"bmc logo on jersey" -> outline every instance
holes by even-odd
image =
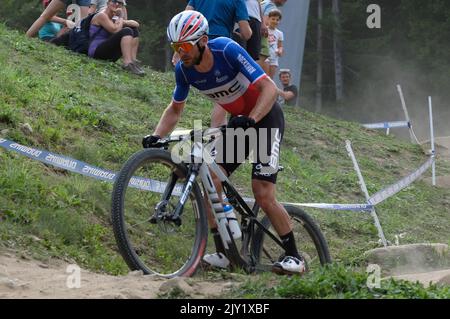
[[[222,89],[219,91],[205,94],[209,97],[213,99],[218,99],[234,95],[234,94],[242,89],[242,86],[238,80],[235,80],[228,89]]]

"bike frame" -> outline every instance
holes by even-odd
[[[254,271],[256,266],[256,260],[249,250],[255,229],[255,225],[262,230],[283,249],[283,243],[274,235],[256,218],[259,210],[259,205],[255,202],[253,208],[250,208],[220,168],[211,155],[211,151],[217,143],[217,137],[216,130],[222,134],[225,128],[220,129],[211,129],[209,141],[205,143],[195,139],[189,154],[184,160],[190,160],[188,167],[188,177],[185,183],[178,203],[173,215],[172,219],[181,223],[180,217],[182,213],[184,205],[188,199],[194,183],[199,177],[203,186],[203,196],[207,205],[210,207],[217,225],[219,233],[225,248],[225,254],[230,261],[232,266],[242,268],[250,272]],[[217,214],[223,213],[223,205],[212,179],[211,172],[215,174],[221,182],[223,190],[233,208],[241,215],[242,244],[240,252],[228,226],[218,222]],[[171,195],[176,183],[176,178],[174,175],[165,190],[163,197],[163,201],[168,199]],[[169,137],[168,142],[181,141],[191,137],[190,135]],[[245,259],[241,258],[245,255]]]

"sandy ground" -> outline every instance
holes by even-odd
[[[126,276],[113,276],[95,273],[80,269],[78,281],[76,276],[77,272],[68,264],[61,261],[53,261],[49,263],[45,263],[21,257],[17,257],[9,253],[1,253],[0,258],[0,298],[35,298],[39,299],[68,298],[87,298],[91,299],[102,298],[114,299],[133,298],[157,298],[172,291],[182,291],[184,295],[193,298],[212,298],[217,297],[227,290],[232,288],[236,284],[229,281],[214,281],[208,282],[193,278],[177,278],[168,280],[154,276],[144,276],[139,272],[132,272]]]
[[[450,285],[450,269],[446,269],[448,270],[443,270],[431,272],[420,273],[410,274],[406,274],[392,277],[392,278],[415,282],[417,281],[421,283],[426,287],[428,287],[430,283]]]

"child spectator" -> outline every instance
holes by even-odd
[[[36,20],[28,30],[26,34],[29,37],[34,37],[44,25],[46,22],[51,21],[60,23],[72,29],[74,25],[73,21],[68,20],[57,17],[56,14],[63,9],[72,3],[72,0],[52,0],[54,1],[49,1],[49,4],[45,8],[43,12],[40,17]],[[76,0],[76,4],[80,6],[80,18],[82,19],[87,16],[90,2],[90,0]]]
[[[270,55],[267,61],[269,65],[269,75],[272,79],[276,73],[278,66],[278,61],[279,57],[283,55],[283,45],[284,37],[283,32],[278,29],[277,28],[281,20],[282,16],[281,11],[274,9],[269,14],[269,28],[268,33],[269,51]]]
[[[57,22],[49,21],[47,21],[40,29],[38,33],[38,37],[42,40],[48,42],[52,40],[58,36],[63,28],[63,25]],[[42,2],[44,9],[45,10],[51,1],[52,0],[43,0]]]

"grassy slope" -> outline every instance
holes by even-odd
[[[80,56],[35,40],[30,40],[0,25],[1,44],[0,49],[0,136],[27,145],[66,155],[108,169],[117,170],[130,155],[140,148],[141,137],[151,131],[171,97],[173,86],[173,75],[148,71],[148,75],[141,79],[124,73],[117,64],[104,63]],[[126,272],[127,268],[117,253],[109,221],[110,197],[111,185],[95,181],[85,177],[46,167],[39,163],[0,149],[0,244],[9,248],[26,249],[37,258],[56,256],[72,259],[90,269],[116,274]],[[356,175],[345,149],[345,139],[351,140],[371,194],[407,175],[427,160],[420,148],[376,132],[364,130],[357,124],[339,121],[299,110],[286,109],[287,125],[281,160],[286,170],[278,177],[279,200],[297,202],[325,202],[354,203],[363,202],[364,197],[359,188]],[[403,243],[428,242],[449,242],[450,220],[447,215],[450,208],[450,192],[444,189],[432,188],[423,182],[418,182],[376,208],[389,241],[397,234],[406,233]],[[361,252],[377,246],[377,234],[369,215],[350,212],[327,212],[308,209],[316,219],[327,237],[334,259],[348,264],[358,262]],[[193,120],[201,119],[207,124],[211,105],[192,90],[180,127],[192,127]],[[241,188],[248,189],[250,166],[246,164],[233,178]],[[33,129],[33,134],[23,133],[21,123],[29,123]],[[438,162],[438,172],[450,172],[450,166]]]

